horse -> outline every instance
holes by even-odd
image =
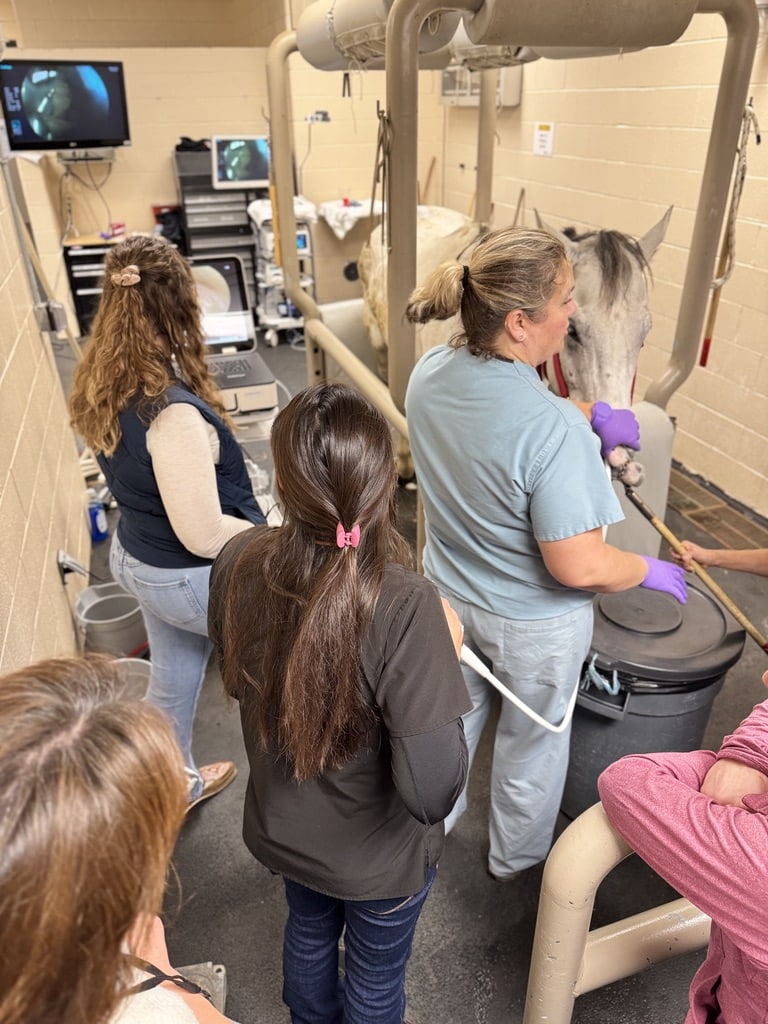
[[[563,350],[554,366],[556,389],[559,393],[584,402],[604,401],[616,407],[626,407],[631,403],[639,354],[652,323],[648,303],[648,283],[651,261],[664,237],[671,213],[671,206],[660,220],[639,240],[615,230],[598,230],[579,234],[571,227],[562,232],[545,225],[536,211],[537,226],[556,234],[562,239],[574,271],[576,311],[571,318]]]
[[[639,239],[615,230],[597,230],[578,234],[572,227],[563,231],[546,225],[535,210],[537,226],[560,237],[573,267],[577,308],[571,320],[562,353],[552,366],[538,368],[541,375],[557,393],[582,402],[604,401],[617,408],[630,406],[640,350],[652,324],[648,303],[650,264],[665,235],[671,212],[671,206],[660,220]],[[387,314],[386,305],[386,255],[381,247],[380,227],[375,229],[360,256],[360,275],[363,286],[363,315],[382,376],[386,381]],[[450,210],[450,216],[436,221],[434,215],[417,229],[417,272],[420,279],[442,262],[463,259],[482,234],[479,224]],[[455,317],[445,321],[434,321],[416,327],[415,355],[417,359],[432,346],[446,342],[461,332],[460,319]],[[405,480],[414,474],[406,444],[398,447],[398,471]]]

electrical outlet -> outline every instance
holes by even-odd
[[[88,577],[88,572],[84,566],[72,556],[60,548],[57,552],[57,565],[62,583],[66,583],[66,576],[73,572]]]

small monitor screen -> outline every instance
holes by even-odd
[[[203,330],[205,343],[212,347],[232,346],[238,348],[248,348],[252,346],[254,335],[254,323],[250,309],[242,264],[236,255],[191,258],[191,269],[201,309]]]
[[[267,189],[269,185],[269,168],[270,158],[268,137],[262,136],[242,136],[213,136],[211,140],[212,166],[212,184],[215,189]]]
[[[43,150],[63,150],[79,148],[120,146],[130,144],[123,66],[119,61],[16,60],[3,58],[0,62],[0,95],[10,151]]]

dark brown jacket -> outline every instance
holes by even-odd
[[[410,896],[424,887],[428,869],[436,864],[444,843],[443,821],[463,788],[467,771],[467,756],[461,716],[472,708],[435,585],[401,566],[387,568],[381,594],[364,645],[363,670],[379,720],[355,758],[340,769],[326,772],[314,780],[298,784],[275,753],[263,750],[254,729],[249,728],[249,703],[257,697],[252,691],[241,700],[241,718],[250,769],[244,812],[243,838],[253,855],[269,869],[316,890],[339,898],[360,900]],[[249,531],[230,541],[216,561],[212,570],[209,609],[209,633],[215,644],[220,636],[218,625],[222,598],[234,559],[253,534]]]

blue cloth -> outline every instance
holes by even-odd
[[[148,702],[162,709],[172,720],[185,763],[194,780],[189,799],[195,799],[202,791],[202,781],[192,755],[192,737],[194,716],[212,646],[207,634],[207,617],[210,565],[182,569],[163,568],[145,564],[127,552],[116,533],[113,537],[110,553],[110,569],[115,580],[139,601],[146,628],[151,654],[150,681],[146,697]]]
[[[150,565],[168,568],[210,566],[212,560],[200,557],[188,551],[177,537],[166,514],[153,472],[151,458],[147,449],[146,434],[153,418],[151,414],[142,420],[134,403],[120,414],[121,440],[112,456],[96,455],[121,514],[118,529],[121,542],[132,555]],[[231,431],[206,403],[183,386],[170,387],[166,394],[167,404],[183,402],[194,406],[205,420],[215,428],[219,439],[219,461],[216,467],[216,481],[222,512],[255,523],[265,523],[265,518],[254,497],[241,449]],[[153,412],[156,416],[164,406],[158,406]]]
[[[417,923],[437,870],[432,867],[424,888],[413,896],[366,901],[343,900],[322,894],[288,879],[284,879],[289,912],[284,934],[283,967],[284,974],[283,999],[290,1011],[293,1024],[403,1024],[405,1008],[405,975]],[[343,931],[345,946],[345,977],[339,978],[338,943]]]
[[[405,397],[409,436],[426,522],[426,544],[423,556],[424,571],[444,592],[508,619],[537,619],[559,615],[592,601],[591,593],[565,587],[549,574],[541,557],[537,541],[558,541],[623,519],[623,514],[600,457],[600,443],[583,414],[574,404],[551,393],[539,378],[535,369],[519,362],[475,357],[465,348],[440,347],[427,351],[413,370]]]

